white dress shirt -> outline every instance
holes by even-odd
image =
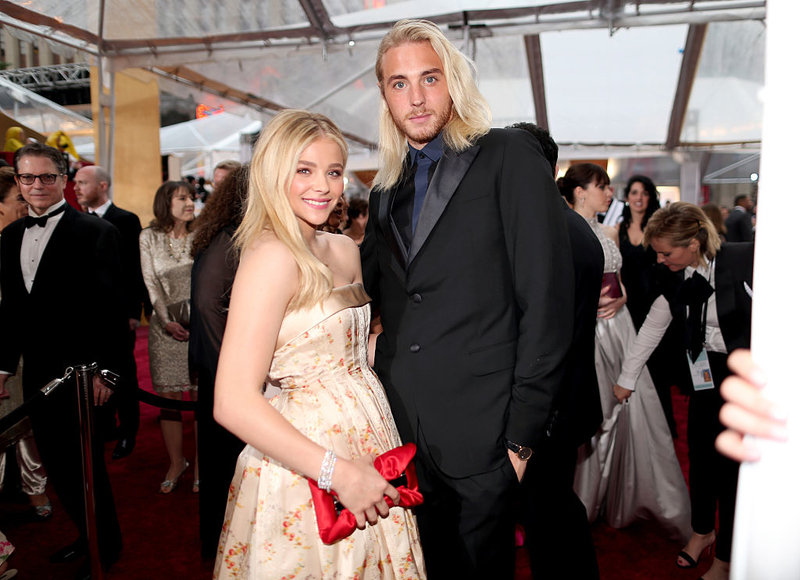
[[[634,344],[625,359],[617,384],[629,390],[634,390],[636,381],[642,369],[653,352],[660,342],[672,320],[672,316],[668,302],[662,294],[654,302],[638,334]],[[706,326],[704,347],[708,351],[726,354],[727,352],[720,328],[716,302],[716,291],[707,300]],[[701,266],[697,268],[687,267],[684,271],[684,279],[690,278],[696,271],[709,280],[710,286],[715,287],[715,275],[714,260],[711,265]]]
[[[23,279],[26,289],[30,294],[38,267],[45,249],[58,223],[64,215],[64,211],[48,219],[44,227],[37,225],[25,229],[22,240],[20,255],[20,262]],[[67,200],[63,200],[49,207],[43,215],[47,214],[65,204]],[[33,217],[40,217],[35,214],[29,207],[29,215]]]
[[[103,218],[108,209],[112,203],[112,199],[108,199],[105,203],[94,209],[89,209],[89,211],[95,214],[99,217]]]

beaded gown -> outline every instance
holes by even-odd
[[[637,380],[635,390],[624,404],[619,404],[613,393],[613,387],[621,371],[623,361],[635,341],[636,332],[628,309],[624,305],[612,319],[596,319],[595,362],[604,419],[598,431],[593,438],[579,449],[574,488],[586,508],[588,519],[592,523],[601,513],[611,527],[622,528],[638,520],[656,520],[675,540],[687,540],[691,532],[690,520],[691,514],[688,492],[674,449],[672,438],[650,374],[645,368]],[[620,272],[623,258],[615,243],[605,235],[596,219],[586,220],[601,242],[605,258],[604,273]]]
[[[190,252],[194,235],[192,232],[179,240],[172,239],[165,232],[157,231],[152,228],[145,228],[140,235],[140,249],[142,273],[153,308],[153,314],[150,320],[148,343],[150,369],[154,391],[159,392],[178,392],[198,389],[190,380],[188,358],[189,342],[176,340],[164,328],[169,321],[168,306],[190,298],[192,259]]]
[[[214,578],[235,579],[285,578],[344,579],[401,579],[424,578],[425,574],[416,521],[410,509],[391,507],[389,516],[331,545],[326,545],[320,540],[308,480],[285,468],[248,444],[240,455],[230,489],[227,509],[216,560]],[[360,283],[337,288],[316,308],[288,313],[282,324],[269,375],[270,383],[281,388],[281,392],[270,399],[270,404],[304,435],[343,458],[352,458],[371,453],[378,455],[401,445],[383,388],[367,363],[367,344],[370,317],[369,298]]]

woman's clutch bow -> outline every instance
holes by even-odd
[[[424,501],[419,489],[413,459],[417,449],[414,443],[408,443],[378,456],[373,463],[374,467],[389,483],[395,487],[400,495],[400,501],[398,506],[408,508],[419,505]],[[333,494],[320,489],[315,481],[308,479],[317,521],[320,537],[325,544],[332,544],[351,535],[357,528],[355,516],[338,502],[338,498]],[[395,506],[394,502],[386,495],[384,499],[389,507]]]

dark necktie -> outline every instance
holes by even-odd
[[[48,219],[64,211],[66,207],[66,204],[64,204],[48,214],[43,215],[38,217],[28,216],[25,217],[25,225],[26,229],[30,228],[36,225],[43,227],[45,226]]]
[[[413,209],[412,218],[412,235],[416,228],[417,222],[421,211],[428,186],[428,173],[432,163],[432,159],[420,151],[417,155],[417,163],[414,181],[415,188]]]
[[[89,213],[88,214],[92,216],[99,217],[97,213],[95,211],[91,210],[87,212]]]
[[[707,303],[709,297],[714,293],[714,289],[700,272],[695,272],[692,277],[685,280],[679,287],[676,299],[678,303],[689,306],[689,313],[686,326],[685,341],[686,349],[691,353],[692,361],[696,360],[703,348],[705,329],[703,324],[702,315],[704,307]]]

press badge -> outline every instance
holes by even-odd
[[[687,352],[687,358],[690,370],[692,380],[695,391],[699,391],[713,389],[714,385],[711,372],[706,349],[704,348],[698,356],[697,360],[693,362],[689,352]]]

